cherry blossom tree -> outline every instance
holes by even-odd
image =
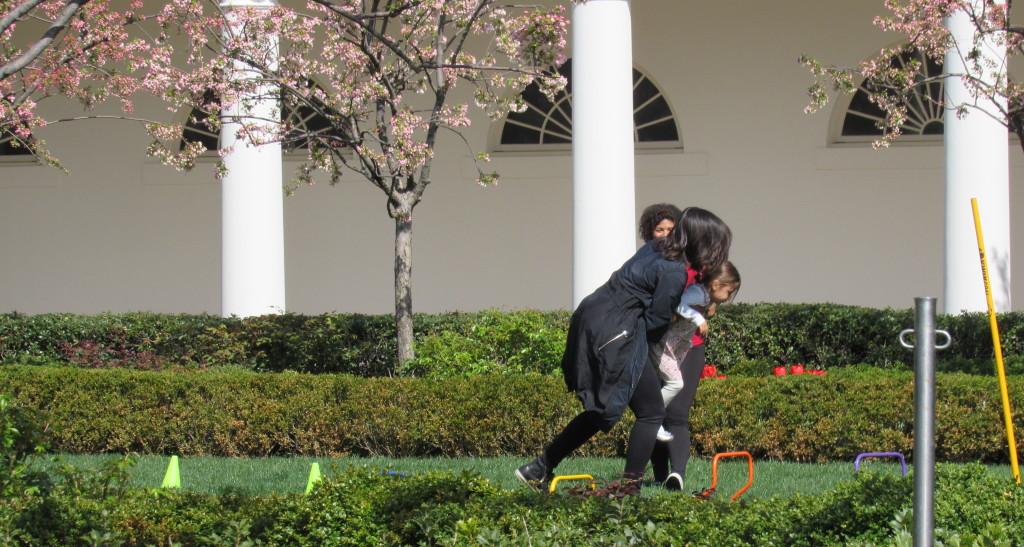
[[[204,122],[215,130],[225,123],[237,123],[238,135],[251,145],[279,141],[285,149],[303,150],[306,158],[296,174],[296,184],[313,183],[315,172],[324,172],[333,184],[345,175],[362,177],[382,192],[387,213],[395,222],[394,290],[399,363],[413,359],[412,290],[412,253],[413,213],[433,179],[431,168],[439,136],[449,134],[468,149],[477,168],[479,185],[495,184],[499,175],[484,169],[488,155],[477,151],[461,132],[471,124],[471,107],[495,118],[524,107],[519,92],[534,80],[551,96],[566,84],[553,68],[563,62],[568,22],[562,6],[547,7],[492,0],[311,0],[302,5],[227,8],[211,0],[172,0],[157,17],[161,30],[157,43],[185,42],[188,53],[151,64],[145,85],[162,90],[171,110],[196,105],[209,114]],[[321,122],[310,127],[280,120],[280,112],[299,109],[314,113]],[[237,112],[253,112],[252,103],[279,99],[278,116],[241,115]],[[166,159],[175,153],[173,139],[155,140],[150,153]]]
[[[1024,85],[1009,80],[1002,55],[991,56],[992,46],[1006,47],[1006,58],[1024,53],[1024,27],[1012,25],[1010,18],[1011,0],[885,0],[888,13],[874,18],[874,24],[883,30],[904,35],[904,45],[886,48],[855,67],[842,67],[825,64],[816,59],[805,56],[800,59],[816,79],[809,89],[810,103],[804,110],[809,113],[819,110],[829,102],[829,91],[852,92],[857,89],[857,81],[863,79],[869,98],[885,115],[879,126],[883,135],[875,143],[876,147],[886,147],[901,134],[911,101],[930,97],[929,93],[918,92],[930,84],[952,77],[962,79],[971,99],[957,104],[942,104],[943,108],[955,111],[961,117],[973,113],[990,116],[998,120],[1019,137],[1024,147]],[[908,51],[916,51],[926,59],[942,64],[951,51],[962,60],[963,71],[951,72],[947,69],[940,74],[928,74],[920,59],[896,63],[897,57]],[[973,41],[967,45],[955,43],[944,23],[947,16],[965,13],[975,30]]]
[[[118,118],[143,123],[156,135],[166,135],[174,131],[170,126],[134,117],[134,97],[146,89],[147,74],[154,58],[164,58],[169,46],[160,44],[144,31],[142,24],[151,17],[144,14],[143,0],[131,0],[115,4],[110,0],[0,0],[0,142],[9,142],[12,148],[22,150],[53,166],[60,167],[58,159],[50,153],[43,141],[33,136],[35,130],[54,123],[91,118]],[[39,113],[40,102],[61,97],[79,102],[84,108],[82,115],[48,120]],[[118,115],[98,115],[88,111],[107,101],[119,101],[122,113]],[[169,160],[181,161],[185,157],[203,152],[193,147],[168,156]]]
[[[563,61],[567,23],[563,8],[483,0],[311,0],[304,2],[220,2],[216,0],[120,0],[0,0],[0,138],[57,167],[59,163],[33,131],[53,123],[89,118],[117,118],[144,123],[152,138],[148,154],[180,169],[189,169],[205,150],[199,141],[180,148],[182,126],[134,117],[134,101],[144,92],[163,99],[170,112],[197,108],[207,115],[200,121],[216,132],[227,122],[238,128],[238,137],[251,146],[272,142],[307,153],[294,182],[311,184],[317,171],[325,172],[333,184],[345,174],[362,177],[382,191],[387,212],[395,222],[395,307],[400,362],[413,358],[411,271],[413,211],[431,182],[431,167],[438,136],[447,132],[464,143],[477,166],[479,184],[494,184],[499,175],[485,170],[486,154],[476,152],[461,131],[470,125],[471,106],[495,118],[524,107],[518,93],[532,81],[553,96],[566,82],[552,69]],[[91,114],[48,120],[39,114],[40,102],[60,96],[76,100],[89,109],[107,101],[119,101],[122,115]],[[311,126],[280,119],[280,112],[301,110],[327,122]],[[275,117],[251,106],[269,101],[278,105]]]

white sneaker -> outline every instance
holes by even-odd
[[[683,490],[683,479],[678,473],[672,472],[666,479],[663,484],[664,488],[668,490]]]
[[[670,432],[666,430],[663,426],[660,426],[657,435],[657,440],[660,442],[669,442],[674,439],[674,435]]]

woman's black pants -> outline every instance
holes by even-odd
[[[647,361],[628,405],[636,417],[628,442],[624,477],[641,479],[656,442],[657,431],[665,418],[665,410],[661,394],[661,383],[654,365]],[[564,458],[581,446],[600,430],[603,422],[599,413],[591,411],[584,411],[575,417],[555,438],[544,452],[544,459],[549,471],[553,470]]]

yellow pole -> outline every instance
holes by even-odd
[[[986,295],[989,319],[993,342],[1005,425],[1009,447],[1010,460],[1012,473],[1017,484],[1021,484],[1021,476],[1018,464],[1017,452],[1012,415],[1008,391],[995,307],[992,295],[991,287],[977,198],[972,198],[971,201]]]

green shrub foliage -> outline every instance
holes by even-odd
[[[170,315],[138,313],[83,316],[64,314],[25,315],[15,313],[0,315],[0,362],[65,361],[86,368],[120,368],[161,369],[172,367],[200,368],[230,364],[261,371],[341,372],[364,376],[388,376],[397,374],[394,319],[386,315],[334,314],[307,316],[288,314],[239,319],[204,315]],[[409,371],[436,373],[440,376],[451,375],[444,367],[463,375],[476,370],[493,370],[506,363],[512,370],[549,370],[558,365],[564,343],[568,314],[563,312],[492,312],[416,315],[415,328],[422,357]],[[463,345],[465,357],[454,355],[445,342],[455,340]]]
[[[719,500],[703,502],[685,495],[630,496],[622,499],[539,494],[523,489],[502,491],[475,474],[425,473],[402,478],[383,475],[379,469],[354,467],[333,472],[307,496],[242,497],[128,489],[123,478],[124,463],[90,477],[67,468],[51,487],[21,499],[0,498],[0,540],[6,545],[257,545],[342,546],[353,545],[609,545],[790,545],[795,546],[908,545],[913,479],[865,472],[821,495],[746,501],[734,504]],[[1024,492],[1009,481],[991,477],[981,465],[955,467],[940,465],[937,470],[935,525],[937,539],[947,545],[1015,545],[1024,534]]]
[[[419,336],[417,343],[417,357],[405,370],[415,375],[439,378],[487,373],[515,373],[530,372],[549,373],[560,372],[559,366],[566,342],[567,316],[561,313],[517,312],[506,313],[490,311],[475,314],[471,323]]]
[[[569,318],[568,312],[502,311],[421,315],[415,317],[417,359],[404,370],[397,370],[393,319],[387,315],[331,314],[308,316],[289,314],[242,319],[200,315],[170,315],[138,313],[85,316],[54,314],[28,316],[16,313],[0,315],[0,362],[64,361],[86,368],[131,368],[157,370],[173,367],[201,368],[228,364],[263,371],[337,372],[365,376],[411,375],[440,377],[463,376],[488,372],[513,373],[531,371],[557,375]],[[913,354],[898,344],[897,333],[913,326],[912,311],[819,304],[739,304],[724,306],[711,323],[707,358],[728,373],[763,373],[776,363],[802,363],[823,369],[859,363],[908,369]],[[938,317],[938,325],[951,333],[955,344],[939,354],[939,370],[993,375],[992,341],[985,313]],[[1024,372],[1024,313],[1006,313],[999,318],[1008,371],[1012,374]]]
[[[581,408],[560,378],[538,374],[486,375],[467,378],[364,378],[347,375],[255,372],[229,368],[159,372],[12,365],[0,368],[0,381],[18,406],[37,419],[53,450],[74,453],[151,453],[236,456],[295,455],[483,456],[536,454]],[[913,446],[913,386],[910,372],[866,367],[853,367],[830,372],[827,376],[741,377],[702,381],[691,417],[694,449],[707,456],[720,451],[749,450],[755,457],[810,462],[850,460],[863,451],[899,451],[909,454]],[[958,374],[939,374],[936,407],[936,453],[939,460],[1005,462],[1008,456],[996,378]],[[611,433],[598,435],[581,450],[584,455],[622,455],[632,417],[628,415]],[[1017,401],[1015,423],[1023,423],[1024,380],[1012,376],[1009,384],[1012,401]]]

